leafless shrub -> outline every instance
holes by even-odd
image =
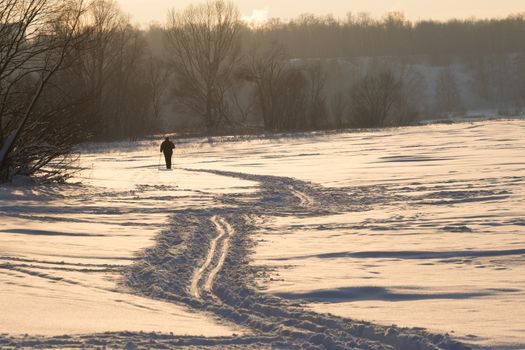
[[[148,89],[148,96],[150,100],[149,104],[151,109],[150,113],[156,123],[160,124],[160,118],[165,105],[166,95],[169,82],[170,74],[167,64],[165,61],[150,54],[151,55],[147,58],[146,75],[146,82]]]
[[[348,106],[348,102],[343,93],[339,92],[332,96],[331,100],[330,107],[331,114],[334,120],[334,124],[336,128],[341,128],[345,127],[346,122],[345,117]]]
[[[308,87],[307,100],[307,114],[308,124],[303,127],[313,130],[323,129],[328,126],[328,111],[325,94],[325,88],[327,76],[321,62],[314,62],[306,65],[304,69]]]
[[[394,106],[394,110],[389,121],[388,120],[389,125],[400,126],[412,125],[420,119],[422,110],[425,104],[424,102],[425,98],[423,91],[425,90],[425,83],[422,74],[416,69],[404,64],[397,69],[397,76],[401,86],[401,92],[398,100]]]
[[[423,84],[421,74],[402,66],[396,72],[393,68],[386,66],[382,66],[377,69],[370,71],[353,86],[351,91],[350,106],[350,117],[352,126],[366,128],[392,126],[409,125],[419,118],[419,112],[422,86]]]
[[[310,130],[326,127],[328,122],[325,92],[326,75],[320,63],[309,63],[295,62],[287,59],[284,50],[276,44],[267,49],[253,49],[243,70],[244,79],[253,83],[255,87],[255,98],[266,131],[277,131]]]
[[[401,90],[401,83],[397,80],[392,72],[387,69],[378,73],[368,74],[359,81],[352,89],[351,100],[352,105],[351,110],[353,124],[357,127],[384,127],[396,101],[400,98]]]
[[[449,66],[439,72],[436,83],[435,100],[436,102],[435,109],[438,114],[442,116],[447,116],[458,112],[462,112],[462,105],[460,93],[454,73]]]

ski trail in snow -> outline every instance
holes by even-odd
[[[217,275],[219,273],[223,266],[230,247],[230,239],[235,233],[233,227],[222,218],[215,221],[216,226],[221,238],[226,235],[221,248],[221,254],[219,260],[217,264],[209,274],[204,287],[205,291],[210,292],[212,291],[213,285]]]
[[[302,192],[296,189],[292,186],[288,186],[292,194],[299,199],[300,205],[300,206],[305,207],[310,207],[314,205],[315,204],[314,199]]]
[[[423,330],[382,326],[335,316],[315,313],[294,302],[261,292],[254,283],[258,274],[265,272],[249,265],[249,256],[255,243],[252,236],[261,224],[252,217],[267,217],[289,215],[329,215],[345,209],[363,208],[355,193],[332,189],[290,178],[246,174],[213,170],[192,170],[245,179],[260,183],[256,197],[252,195],[245,198],[223,195],[216,197],[218,207],[182,210],[174,216],[175,235],[170,231],[158,237],[159,245],[145,250],[144,254],[145,260],[136,262],[128,272],[128,286],[141,294],[187,305],[195,309],[212,313],[229,323],[253,332],[254,338],[247,339],[245,345],[258,347],[258,339],[272,339],[266,348],[335,350],[356,349],[385,350],[462,350],[468,348],[444,335],[434,335]],[[370,197],[367,191],[360,195]]]
[[[135,263],[125,269],[126,285],[139,294],[188,306],[194,310],[212,314],[242,330],[245,335],[227,338],[176,338],[172,336],[110,333],[102,341],[99,335],[78,336],[59,340],[62,347],[84,344],[91,349],[95,343],[113,348],[128,348],[127,342],[131,340],[141,348],[155,347],[172,348],[176,346],[185,345],[208,349],[258,349],[338,350],[357,349],[380,350],[464,350],[468,348],[444,335],[430,333],[420,329],[381,326],[369,323],[311,311],[296,302],[262,292],[255,283],[257,276],[266,273],[264,269],[251,266],[249,258],[255,243],[253,236],[261,226],[261,220],[284,215],[328,215],[339,212],[343,207],[347,210],[358,208],[352,201],[360,201],[353,192],[351,197],[346,191],[335,190],[290,178],[205,170],[221,175],[251,180],[259,183],[258,193],[244,197],[223,195],[216,197],[217,207],[194,208],[177,210],[173,217],[173,229],[162,232],[157,238],[157,245],[145,249]],[[38,344],[48,346],[55,345],[56,338],[39,339]],[[0,336],[0,349],[3,341],[11,341]],[[14,344],[30,344],[22,341],[16,340]],[[367,190],[362,196],[370,196]]]
[[[190,288],[190,294],[197,299],[201,299],[201,291],[199,286],[200,282],[204,277],[204,274],[212,262],[213,258],[214,258],[217,246],[217,242],[226,234],[224,230],[219,223],[217,216],[213,216],[211,221],[217,229],[218,235],[211,241],[210,248],[205,261],[199,269],[195,271],[192,280]]]

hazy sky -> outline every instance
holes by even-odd
[[[480,18],[506,16],[511,13],[525,12],[525,0],[265,0],[237,0],[236,3],[244,16],[290,18],[302,13],[333,14],[337,17],[344,17],[347,12],[368,12],[375,16],[380,16],[389,11],[402,11],[411,19],[425,19],[429,18],[438,19],[476,17]],[[124,11],[132,16],[133,22],[137,23],[146,24],[153,21],[164,22],[167,10],[171,8],[181,9],[191,3],[202,2],[197,0],[117,0]]]

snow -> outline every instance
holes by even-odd
[[[214,182],[213,175],[194,176],[186,181],[192,184],[193,191],[176,186],[171,177],[174,173],[151,171],[149,157],[143,157],[144,149],[136,152],[86,154],[82,161],[91,168],[82,174],[83,185],[71,184],[64,187],[48,185],[29,186],[25,183],[3,187],[0,191],[0,286],[0,323],[2,332],[13,334],[30,334],[52,336],[67,334],[88,334],[100,332],[139,331],[171,332],[180,335],[228,336],[234,333],[242,333],[240,329],[221,324],[204,313],[197,314],[186,307],[133,295],[131,291],[121,287],[122,269],[135,261],[137,252],[154,243],[155,236],[169,225],[169,216],[176,208],[207,205],[208,196],[197,193],[200,185],[207,184],[204,189],[210,190]]]
[[[138,331],[163,332],[153,338],[158,346],[182,345],[213,348],[275,348],[464,349],[446,335],[484,348],[524,348],[525,243],[523,239],[525,190],[524,121],[514,120],[425,126],[356,132],[180,140],[175,151],[175,171],[158,169],[158,144],[152,141],[86,145],[81,164],[87,169],[65,187],[13,185],[0,188],[0,310],[0,329],[10,336],[0,337],[1,344],[53,347],[102,346],[131,348],[152,342],[151,336]],[[70,334],[61,338],[42,338],[37,335],[53,336]],[[28,332],[29,340],[15,335]]]

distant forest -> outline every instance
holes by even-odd
[[[502,19],[479,20],[475,19],[461,20],[453,19],[446,22],[431,21],[427,20],[415,22],[407,20],[402,12],[387,13],[382,19],[375,19],[366,14],[347,14],[345,19],[337,19],[332,16],[317,16],[309,14],[302,15],[288,22],[277,20],[271,20],[265,25],[252,32],[255,37],[268,41],[281,41],[293,57],[306,58],[319,57],[323,58],[346,57],[379,56],[429,56],[435,58],[450,56],[472,57],[478,55],[496,55],[525,51],[525,43],[522,39],[525,29],[525,14],[518,14]]]
[[[422,117],[464,112],[467,107],[460,90],[467,88],[479,96],[477,104],[507,110],[511,113],[525,106],[525,14],[515,15],[504,19],[432,21],[411,22],[401,13],[388,13],[383,18],[375,19],[366,14],[348,14],[342,20],[329,16],[302,15],[290,21],[272,19],[255,27],[242,22],[234,5],[225,2],[220,9],[210,4],[167,15],[167,23],[142,30],[131,25],[129,20],[121,16],[118,28],[104,28],[112,23],[101,23],[97,30],[113,34],[98,43],[106,48],[103,75],[108,78],[106,92],[100,94],[101,101],[94,106],[108,106],[96,121],[96,113],[91,113],[87,123],[91,135],[103,139],[136,136],[146,133],[165,130],[209,134],[229,132],[288,131],[409,124]],[[204,25],[198,11],[218,16],[221,11],[227,14],[221,23],[230,43],[213,43],[206,48],[186,47],[194,41],[214,40],[191,25]],[[426,106],[420,92],[428,88],[416,64],[442,67],[432,78],[431,101]],[[462,87],[459,81],[462,72],[453,67],[463,63],[472,80],[468,86]],[[216,92],[202,91],[192,83],[214,80]],[[100,11],[114,11],[111,18],[119,18],[117,6],[105,0]],[[198,54],[217,54],[216,63],[199,62]],[[230,45],[227,52],[220,52],[218,45]],[[178,30],[188,30],[184,37],[176,35]],[[205,72],[217,64],[217,73]],[[126,50],[124,63],[118,57]],[[185,61],[193,55],[195,62]]]
[[[293,131],[409,125],[422,118],[440,117],[463,113],[470,109],[496,109],[503,114],[522,114],[525,104],[525,13],[506,18],[411,22],[401,13],[389,13],[380,19],[363,14],[328,16],[302,15],[290,21],[272,19],[258,25],[243,22],[235,4],[219,0],[193,5],[184,10],[166,14],[166,23],[153,25],[146,29],[135,26],[113,0],[21,0],[0,0],[0,181],[14,174],[43,174],[49,178],[60,175],[71,159],[71,149],[81,141],[133,138],[161,132],[174,132],[207,135],[238,133]]]

